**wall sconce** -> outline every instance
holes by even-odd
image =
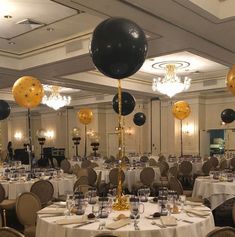
[[[52,130],[48,130],[47,132],[46,130],[45,136],[49,139],[53,139],[55,135],[54,131]]]
[[[22,140],[23,136],[21,132],[17,132],[14,134],[14,138],[19,141]]]
[[[93,129],[89,129],[87,132],[87,136],[89,137],[93,137],[95,135],[95,131]]]
[[[131,127],[125,129],[125,134],[129,135],[133,135],[133,131]]]
[[[193,134],[194,130],[194,128],[193,124],[186,123],[186,125],[183,125],[182,130],[183,133],[189,135]]]

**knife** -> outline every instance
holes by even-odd
[[[98,221],[89,221],[81,224],[79,224],[77,225],[72,227],[72,228],[76,228],[87,225]]]

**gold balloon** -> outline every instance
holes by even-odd
[[[30,76],[24,76],[20,78],[14,83],[12,91],[16,103],[23,107],[29,108],[33,108],[39,105],[44,95],[44,91],[43,87],[38,79],[34,77]]]
[[[81,108],[79,112],[78,113],[78,118],[81,123],[85,125],[90,124],[93,118],[93,113],[90,109],[86,108],[82,109]]]
[[[226,82],[227,87],[231,92],[234,96],[235,94],[235,65],[233,65],[233,66],[229,71],[227,75]]]
[[[184,101],[177,101],[179,102],[175,102],[172,108],[172,112],[175,118],[180,119],[178,120],[182,120],[186,118],[190,115],[191,111],[191,109],[188,103]]]

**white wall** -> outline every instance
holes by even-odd
[[[125,127],[131,130],[131,135],[125,134],[125,141],[126,153],[133,152],[151,152],[154,154],[162,153],[166,155],[173,154],[180,155],[180,121],[174,118],[171,111],[172,105],[175,101],[173,100],[149,100],[147,101],[138,101],[135,110],[129,115],[125,117]],[[185,99],[190,105],[192,111],[189,117],[183,121],[183,130],[190,128],[190,132],[184,131],[183,136],[183,154],[198,154],[205,155],[208,151],[208,137],[207,130],[214,129],[225,129],[221,124],[220,114],[224,109],[229,108],[235,109],[235,97],[230,97],[205,99],[196,97],[195,98]],[[71,159],[74,154],[74,150],[71,131],[74,127],[78,127],[81,132],[81,142],[79,146],[79,154],[83,156],[85,148],[85,141],[84,137],[85,131],[85,126],[78,121],[77,116],[80,107],[75,107],[56,112],[52,110],[39,114],[32,114],[31,120],[32,126],[32,137],[36,156],[40,156],[40,147],[37,140],[36,131],[41,128],[47,131],[54,131],[54,137],[46,140],[45,146],[53,146],[59,148],[66,148],[66,156]],[[103,155],[116,155],[118,152],[118,136],[115,132],[115,127],[118,127],[118,116],[113,110],[110,104],[87,106],[93,110],[94,118],[92,122],[87,126],[87,130],[91,129],[99,133],[100,139],[100,143],[99,152]],[[23,114],[12,114],[8,119],[1,122],[1,136],[2,150],[6,149],[7,142],[11,140],[15,149],[22,148],[24,143],[28,136],[27,113]],[[133,115],[137,112],[144,112],[147,118],[146,123],[140,127],[136,126],[133,122]],[[235,132],[229,131],[229,149],[235,149]],[[21,142],[14,138],[15,132],[21,132],[23,136]],[[93,151],[88,138],[87,143],[87,156]],[[235,121],[226,127],[235,129]]]

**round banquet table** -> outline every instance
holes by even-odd
[[[204,177],[198,177],[195,181],[192,196],[195,197],[200,197],[209,199],[211,203],[211,209],[213,210],[220,205],[225,202],[225,201],[235,197],[235,182],[220,182],[219,180],[215,180],[212,178],[208,176]]]
[[[204,162],[199,161],[201,162],[196,162],[192,163],[192,174],[200,173],[202,169],[203,163]],[[175,162],[170,162],[168,161],[169,168],[173,167],[176,163],[179,165],[180,165],[180,162],[174,161]]]
[[[40,179],[32,179],[34,180],[26,181],[21,180],[19,181],[8,181],[0,180],[1,185],[2,185],[5,190],[6,196],[6,198],[11,199],[16,199],[20,193],[27,192],[29,192],[33,183],[34,183]],[[52,197],[57,198],[61,195],[66,195],[64,194],[73,192],[73,186],[76,180],[76,176],[72,175],[67,175],[65,173],[63,178],[54,178],[49,180],[52,184],[54,188],[54,193]],[[50,178],[45,176],[44,179],[46,180]]]
[[[81,216],[72,216],[68,217],[62,216],[51,216],[47,217],[41,213],[38,217],[36,231],[36,237],[93,237],[99,234],[112,234],[121,237],[156,237],[154,236],[163,237],[180,237],[184,236],[197,237],[205,237],[207,233],[214,229],[214,221],[212,213],[204,218],[196,216],[190,217],[185,213],[183,212],[179,214],[171,214],[178,219],[190,221],[194,223],[188,223],[178,220],[176,226],[168,226],[165,228],[161,228],[155,225],[150,224],[153,221],[145,217],[153,213],[156,209],[157,204],[153,203],[145,203],[145,211],[140,217],[138,225],[140,230],[136,231],[132,223],[131,223],[116,230],[110,230],[105,228],[102,230],[98,230],[99,225],[99,221],[75,228],[72,228],[77,224],[58,225],[55,221],[67,218],[81,218]],[[129,211],[112,211],[107,219],[100,219],[100,221],[105,221],[106,225],[114,222],[113,218],[118,216],[121,212],[127,216],[131,215]],[[91,213],[91,206],[87,205],[86,214]],[[155,219],[156,223],[162,224],[159,219]],[[200,208],[205,208],[207,207],[201,206]]]
[[[140,174],[143,168],[138,168],[134,169],[125,169],[123,170],[125,175],[124,187],[126,185],[130,193],[132,191],[132,187],[136,184],[140,182]],[[102,172],[101,179],[106,182],[104,183],[109,183],[109,177],[110,169],[103,169],[95,168],[95,170],[97,174],[98,175],[100,171]],[[160,179],[161,175],[159,167],[151,167],[153,168],[155,172],[155,176],[154,181],[158,183],[160,183]]]

